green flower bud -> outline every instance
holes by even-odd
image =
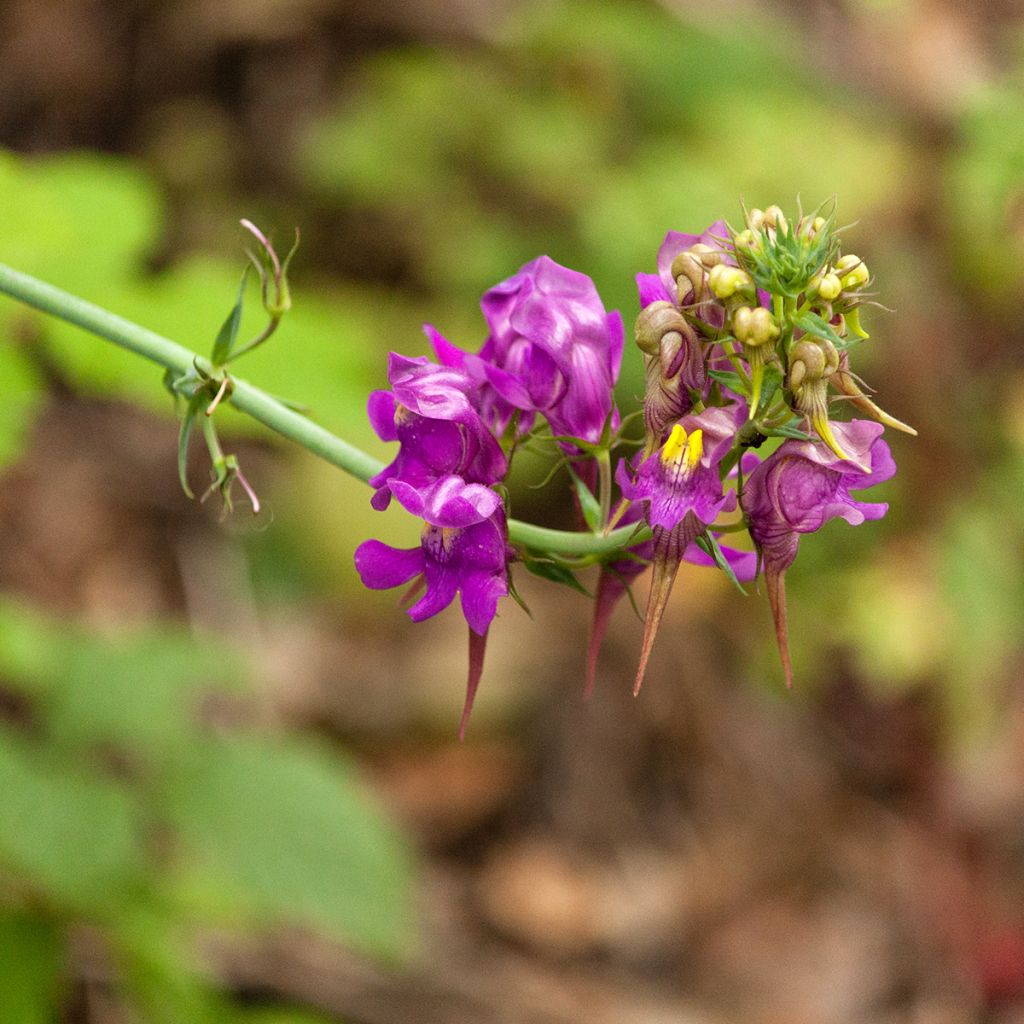
[[[711,268],[709,275],[709,286],[718,299],[728,298],[740,291],[753,293],[753,281],[749,274],[737,268],[718,264]]]

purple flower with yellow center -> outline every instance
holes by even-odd
[[[673,427],[661,449],[639,463],[634,480],[630,480],[624,463],[620,463],[618,476],[623,495],[631,501],[643,503],[646,520],[652,528],[654,544],[653,573],[645,620],[645,627],[634,691],[639,692],[650,653],[682,559],[690,546],[722,512],[735,508],[736,492],[723,490],[718,464],[732,446],[738,417],[746,412],[741,405],[708,409],[699,414],[687,416]]]
[[[414,582],[408,597],[423,593],[408,609],[409,616],[418,623],[450,606],[457,594],[461,596],[461,608],[469,627],[469,669],[466,698],[458,735],[463,738],[482,671],[488,629],[496,613],[498,600],[508,593],[508,563],[510,555],[503,509],[499,508],[458,529],[426,523],[419,546],[411,549],[396,549],[377,540],[367,540],[355,551],[355,565],[364,585],[372,589],[388,589]]]
[[[450,506],[462,490],[463,503],[471,506],[488,485],[505,478],[508,463],[499,445],[474,405],[477,390],[471,378],[459,369],[432,364],[424,358],[409,358],[392,353],[389,358],[389,379],[393,390],[372,392],[367,409],[372,426],[383,441],[399,441],[401,446],[395,460],[369,481],[376,490],[370,503],[378,510],[386,509],[393,495],[408,511],[440,526],[461,526],[465,515],[450,522],[433,518],[426,510]]]
[[[490,333],[478,356],[463,352],[427,326],[441,363],[464,369],[482,388],[482,408],[490,426],[502,434],[518,410],[517,432],[527,433],[537,413],[545,415],[554,433],[597,443],[612,412],[612,392],[619,373],[623,347],[623,329],[620,314],[607,312],[590,277],[542,256],[523,266],[518,273],[487,291],[480,302]]]
[[[831,519],[842,518],[853,526],[885,516],[888,504],[863,502],[852,497],[851,491],[869,487],[893,477],[896,468],[887,443],[882,439],[883,425],[869,421],[855,420],[848,423],[836,423],[832,426],[846,459],[820,442],[788,440],[751,472],[743,489],[742,506],[750,531],[760,553],[787,685],[792,686],[792,668],[788,642],[784,573],[796,558],[800,534],[815,532]]]

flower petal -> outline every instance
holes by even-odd
[[[424,556],[421,548],[407,549],[396,549],[377,540],[372,539],[362,543],[356,550],[354,558],[356,568],[364,585],[371,589],[389,589],[406,583],[424,570]]]

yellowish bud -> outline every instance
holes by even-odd
[[[760,230],[765,224],[765,212],[760,209],[755,207],[748,211],[746,219],[748,227],[754,231]]]
[[[773,228],[778,231],[783,232],[787,229],[788,223],[784,214],[780,207],[774,204],[765,209],[764,214],[764,226]]]
[[[841,278],[842,288],[847,289],[855,289],[861,287],[868,282],[870,275],[865,263],[857,255],[849,254],[842,257],[836,265],[835,269]]]
[[[735,235],[734,242],[735,247],[739,250],[752,250],[758,247],[760,243],[758,236],[751,229],[746,229]]]
[[[818,275],[811,281],[810,290],[817,293],[819,297],[828,302],[832,302],[841,294],[843,286],[839,276],[835,273],[830,271]]]
[[[780,330],[774,318],[768,309],[761,307],[752,308],[744,306],[734,310],[732,321],[733,332],[737,340],[746,346],[757,347],[774,341],[780,334]]]
[[[747,273],[737,268],[718,264],[711,268],[708,279],[710,288],[717,298],[724,299],[729,297],[740,291],[753,291],[753,281]]]
[[[697,242],[689,249],[705,268],[710,268],[722,262],[722,255],[720,251],[704,243]]]

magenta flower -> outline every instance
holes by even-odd
[[[796,557],[800,535],[816,531],[830,519],[841,518],[853,525],[880,518],[887,512],[888,504],[861,502],[849,492],[869,487],[893,477],[896,468],[887,444],[881,437],[884,427],[876,422],[857,420],[832,425],[839,444],[849,457],[843,460],[823,444],[813,441],[787,441],[750,473],[743,490],[742,505],[753,538],[761,554],[787,685],[792,686],[792,669],[788,646],[784,574]]]
[[[741,405],[708,409],[699,414],[686,416],[673,427],[664,445],[640,463],[634,480],[630,481],[624,463],[619,463],[618,478],[624,497],[643,504],[645,518],[652,528],[654,543],[653,572],[645,619],[645,627],[634,691],[639,692],[650,653],[681,562],[687,550],[721,512],[736,508],[735,491],[724,491],[719,471],[719,463],[732,446]]]
[[[454,521],[443,521],[425,510],[451,506],[457,490],[468,505],[476,507],[488,485],[504,479],[508,464],[500,446],[484,422],[474,403],[477,388],[468,375],[458,369],[429,363],[424,357],[413,359],[392,353],[389,358],[389,379],[393,390],[372,392],[368,404],[368,414],[375,431],[383,441],[400,441],[401,447],[394,461],[369,481],[376,490],[371,502],[375,509],[385,510],[393,495],[409,511],[440,527],[467,525],[465,508]],[[495,511],[493,503],[484,516]]]
[[[423,588],[422,596],[407,610],[411,619],[419,622],[447,608],[460,594],[462,612],[469,626],[470,661],[467,694],[459,732],[461,740],[469,717],[482,670],[487,631],[496,613],[498,600],[508,593],[508,561],[510,557],[503,509],[499,508],[491,514],[461,528],[448,528],[426,523],[419,548],[397,549],[376,540],[367,540],[356,549],[355,564],[364,585],[372,589],[388,589],[415,581],[412,594]]]
[[[645,503],[645,518],[651,527],[672,530],[679,526],[690,512],[703,524],[710,524],[720,512],[735,507],[735,492],[724,493],[717,465],[731,447],[736,431],[736,412],[734,407],[717,407],[683,417],[673,428],[665,445],[639,464],[634,480],[629,479],[624,461],[619,465],[618,478],[624,497]]]
[[[462,368],[482,387],[482,407],[489,424],[501,434],[519,410],[518,432],[528,431],[537,413],[545,415],[554,433],[597,442],[612,411],[612,392],[621,364],[624,334],[620,314],[607,312],[590,278],[542,256],[523,266],[518,273],[487,291],[480,302],[490,333],[478,356],[461,351],[428,326],[439,359],[448,366]]]

